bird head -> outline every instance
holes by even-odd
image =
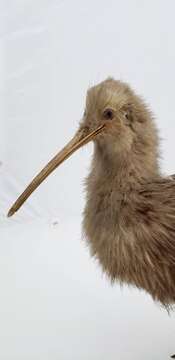
[[[142,100],[131,89],[126,83],[109,78],[99,84],[89,89],[87,93],[85,110],[78,130],[72,139],[39,173],[20,196],[8,212],[8,216],[12,216],[26,200],[37,187],[43,182],[45,178],[73,153],[78,149],[89,142],[94,141],[97,148],[106,156],[115,161],[119,156],[121,161],[125,159],[132,161],[138,158],[142,165],[146,161],[150,167],[155,168],[157,153],[157,134],[151,114]]]
[[[98,147],[103,153],[108,154],[111,159],[117,159],[117,155],[122,158],[127,157],[130,155],[143,154],[148,155],[149,152],[157,154],[157,133],[151,113],[142,99],[136,95],[132,89],[125,83],[110,78],[89,89],[87,93],[85,111],[80,125],[80,129],[84,129],[87,133],[87,134],[102,126],[100,133],[92,139]]]

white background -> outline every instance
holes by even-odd
[[[87,174],[93,149],[92,144],[80,150],[45,181],[28,202],[13,218],[7,219],[6,214],[9,207],[35,174],[73,135],[83,112],[86,91],[88,87],[110,76],[129,82],[134,89],[146,99],[155,115],[161,138],[162,170],[167,174],[175,172],[174,152],[175,116],[174,104],[175,100],[174,88],[175,78],[175,23],[174,19],[175,4],[174,0],[97,0],[91,1],[69,0],[0,0],[0,7],[0,173],[0,360],[107,360],[168,359],[175,350],[175,316],[158,307],[146,293],[131,289],[110,285],[98,266],[89,256],[88,250],[81,238],[81,215],[84,205],[83,180]]]

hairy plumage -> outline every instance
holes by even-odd
[[[159,148],[158,150],[159,140],[153,116],[144,102],[127,84],[110,78],[88,90],[85,111],[79,128],[72,140],[47,164],[28,186],[9,210],[8,216],[13,215],[31,194],[52,171],[75,151],[88,142],[94,140],[94,153],[90,173],[86,181],[87,200],[84,212],[83,229],[92,254],[98,259],[103,269],[113,281],[130,284],[147,291],[153,298],[168,308],[175,302],[175,177],[163,177],[160,172],[158,162]]]
[[[124,282],[146,290],[156,300],[168,307],[175,302],[175,180],[172,176],[165,178],[161,176],[158,165],[158,138],[152,114],[142,100],[125,84],[110,78],[89,90],[87,97],[86,111],[82,124],[91,127],[99,125],[103,108],[107,106],[115,112],[115,117],[111,122],[109,130],[94,139],[94,152],[90,174],[86,180],[87,200],[84,212],[83,229],[92,254],[98,259],[103,269],[113,281]]]

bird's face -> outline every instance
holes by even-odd
[[[55,169],[75,151],[92,140],[96,142],[103,151],[107,151],[115,159],[117,153],[124,154],[133,151],[138,153],[149,147],[152,152],[155,141],[155,136],[154,128],[151,124],[151,119],[149,119],[149,113],[142,102],[126,84],[110,79],[108,79],[98,85],[90,88],[87,94],[85,110],[78,130],[72,140],[57,154],[33,180],[11,208],[8,214],[9,216],[13,215],[24,202],[49,174]],[[135,149],[133,145],[135,143]]]
[[[130,148],[135,137],[135,135],[132,127],[133,123],[132,104],[134,100],[134,94],[126,84],[110,79],[108,79],[96,86],[91,88],[87,93],[85,110],[81,124],[79,129],[83,129],[88,134],[101,126],[103,127],[102,131],[98,135],[93,138],[93,140],[105,148],[114,153],[126,150]]]

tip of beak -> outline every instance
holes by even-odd
[[[10,217],[16,212],[12,209],[11,208],[7,214],[7,217]]]

